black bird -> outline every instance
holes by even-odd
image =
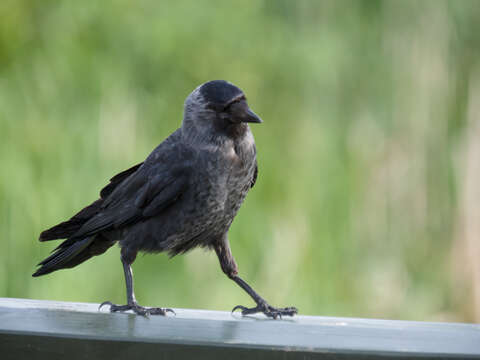
[[[61,269],[74,267],[92,257],[103,253],[117,242],[119,243],[127,290],[127,305],[117,305],[107,301],[99,306],[109,305],[111,313],[131,310],[140,315],[157,314],[165,315],[171,308],[147,308],[139,305],[134,296],[131,266],[139,251],[148,253],[165,252],[172,256],[186,252],[198,246],[216,250],[223,272],[249,294],[256,303],[255,307],[236,306],[232,311],[240,309],[243,315],[261,312],[269,317],[276,318],[285,315],[293,316],[297,311],[296,307],[278,308],[272,307],[238,276],[238,268],[231,252],[227,235],[230,226],[249,189],[254,186],[258,172],[254,139],[247,123],[262,123],[261,119],[249,108],[244,93],[237,87],[227,81],[215,80],[200,85],[185,100],[183,125],[156,147],[143,163],[138,164],[114,176],[100,192],[100,198],[68,220],[42,232],[39,241],[66,239],[46,259],[39,263],[40,267],[32,276],[40,276]]]

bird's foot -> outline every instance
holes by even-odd
[[[259,303],[256,307],[250,308],[245,307],[240,305],[235,306],[232,310],[232,313],[239,309],[241,310],[242,315],[248,315],[258,313],[262,313],[271,318],[275,319],[280,318],[280,319],[284,316],[293,316],[298,313],[298,309],[296,307],[276,308],[269,305],[269,304],[265,302],[263,303]]]
[[[99,305],[99,309],[106,305],[110,305],[110,312],[124,312],[130,310],[139,315],[145,316],[154,315],[161,315],[165,316],[169,312],[175,314],[174,310],[169,308],[154,308],[156,307],[150,308],[144,307],[139,305],[135,302],[131,304],[124,305],[120,305],[114,304],[110,301],[106,301]]]

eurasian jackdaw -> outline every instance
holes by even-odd
[[[121,248],[121,257],[126,281],[127,305],[117,305],[107,301],[100,306],[109,305],[111,312],[133,311],[138,314],[165,314],[172,309],[165,308],[147,308],[139,305],[134,296],[131,266],[139,251],[148,253],[167,252],[171,256],[184,253],[198,246],[216,250],[223,272],[249,294],[257,304],[254,308],[236,306],[232,311],[240,309],[244,315],[261,312],[272,318],[297,314],[296,307],[278,308],[272,307],[238,276],[238,269],[230,249],[227,235],[229,228],[247,193],[255,184],[258,172],[254,139],[248,124],[263,122],[249,107],[244,93],[237,87],[227,81],[217,80],[200,85],[185,100],[183,125],[153,150],[146,160],[114,176],[100,192],[100,198],[68,220],[42,232],[39,241],[66,239],[46,259],[39,263],[40,267],[32,276],[39,276],[61,269],[73,267],[96,255],[100,255],[117,242]]]

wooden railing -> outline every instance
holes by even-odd
[[[126,359],[130,360],[159,359],[366,359],[432,358],[439,359],[480,358],[480,325],[470,324],[420,322],[301,316],[272,321],[261,316],[244,317],[226,312],[176,309],[176,316],[152,316],[148,318],[131,314],[112,314],[104,310],[98,312],[98,304],[76,303],[0,298],[0,359],[67,359]]]

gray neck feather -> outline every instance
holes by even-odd
[[[214,112],[206,108],[206,103],[204,99],[200,94],[197,87],[186,99],[184,109],[184,117],[181,128],[183,140],[192,146],[198,148],[207,148],[227,153],[234,152],[243,160],[248,159],[255,155],[254,138],[247,124],[239,124],[239,127],[234,129],[237,132],[228,134],[215,128],[214,121],[212,117],[216,116]]]
[[[181,129],[184,140],[191,144],[197,145],[222,144],[228,139],[225,135],[215,129],[212,117],[214,115],[212,111],[206,108],[206,102],[199,92],[199,86],[186,99],[184,107],[184,116]]]

